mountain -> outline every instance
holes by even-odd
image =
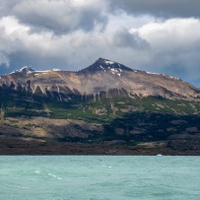
[[[80,71],[83,72],[87,72],[91,73],[92,72],[94,73],[98,71],[102,71],[103,70],[104,72],[112,70],[114,72],[122,73],[121,72],[123,71],[121,70],[128,71],[133,71],[132,69],[125,66],[121,64],[111,61],[107,59],[101,58],[99,58],[95,63],[86,68]]]
[[[1,141],[0,154],[22,154],[26,153],[31,154],[111,154],[154,154],[158,153],[173,154],[199,154],[200,150],[200,126],[198,122],[200,110],[200,90],[178,78],[162,74],[157,74],[133,69],[116,62],[106,59],[100,58],[88,67],[77,72],[65,71],[57,69],[42,71],[35,71],[29,67],[25,67],[10,74],[4,75],[0,77],[0,82],[1,126],[0,131]]]
[[[41,96],[64,102],[71,101],[72,96],[88,96],[93,99],[105,97],[111,98],[114,96],[128,96],[134,98],[134,96],[144,97],[151,96],[159,96],[170,99],[199,99],[200,93],[198,89],[183,81],[177,78],[161,74],[155,74],[138,70],[133,70],[123,65],[100,57],[94,64],[78,72],[69,72],[56,70],[42,71],[35,71],[27,67],[22,68],[22,69],[11,74],[5,75],[1,77],[0,82],[1,88],[11,89],[17,92],[15,95],[22,90],[24,91],[24,95],[28,94],[29,95]]]

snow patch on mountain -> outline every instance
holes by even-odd
[[[46,70],[36,71],[31,68],[27,66],[23,66],[25,67],[20,68],[22,69],[16,70],[13,72],[9,74],[22,73],[26,73],[28,75],[34,73],[36,73],[33,75],[37,76],[41,73],[46,74],[52,71],[58,72],[56,71],[62,71],[62,70],[55,68],[52,70]]]
[[[33,70],[33,69],[27,66],[22,67],[20,70],[17,70],[11,73],[12,74],[19,72],[26,73],[26,74],[30,74],[36,71]]]
[[[115,68],[111,68],[109,67],[110,70],[113,75],[116,75],[121,76],[122,70],[123,69]]]
[[[100,68],[104,70],[104,69],[100,64]]]
[[[107,60],[105,60],[105,63],[111,65],[115,63],[115,62]]]
[[[146,71],[147,74],[159,75],[161,74],[150,72]]]
[[[19,71],[20,72],[24,72],[28,74],[33,72],[35,71],[31,68],[27,66],[22,67]]]
[[[111,71],[118,72],[118,69],[111,68]]]
[[[55,68],[54,67],[53,71],[62,71],[62,70]]]

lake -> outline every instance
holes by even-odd
[[[3,200],[73,200],[152,200],[186,200],[190,199],[195,200],[200,200],[200,157],[196,156],[117,156],[0,156],[0,199]]]

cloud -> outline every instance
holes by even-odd
[[[4,66],[8,67],[10,63],[10,60],[9,59],[4,53],[0,52],[0,65],[4,64]]]
[[[162,54],[167,56],[165,57],[169,57],[169,55],[174,56],[173,60],[176,60],[177,54],[184,54],[184,56],[188,52],[196,51],[200,46],[199,44],[200,40],[200,34],[199,36],[200,28],[200,20],[192,18],[187,18],[189,19],[171,19],[164,22],[155,22],[149,23],[137,29],[131,29],[132,32],[136,32],[149,43],[152,49],[152,53],[155,55],[159,55],[160,56]],[[190,59],[188,59],[188,62],[190,62]],[[159,60],[161,59],[156,59]],[[164,64],[163,62],[161,61]]]
[[[200,35],[198,34],[200,31],[200,20],[192,18],[186,19],[171,19],[164,22],[153,22],[145,25],[137,29],[132,28],[131,32],[138,32],[142,38],[144,38],[150,44],[151,48],[150,58],[147,63],[143,63],[144,68],[149,68],[153,66],[153,69],[157,71],[162,71],[165,73],[174,74],[182,77],[189,80],[196,79],[200,78],[198,74],[200,71],[199,65],[200,61],[200,57],[198,55],[200,51]]]
[[[37,70],[56,68],[60,68],[64,70],[79,70],[90,65],[101,56],[124,64],[132,68],[150,71],[160,73],[165,73],[180,77],[185,80],[197,84],[200,82],[200,70],[199,66],[200,60],[199,54],[200,50],[200,19],[191,17],[186,19],[187,14],[183,18],[179,17],[173,18],[160,19],[157,14],[153,12],[153,8],[155,9],[162,10],[163,2],[157,3],[153,0],[148,12],[149,1],[130,1],[126,1],[88,0],[28,0],[16,0],[8,1],[2,0],[0,4],[0,74],[12,71],[26,65],[30,66]],[[172,4],[170,0],[166,13],[172,13]],[[141,15],[135,15],[135,10],[139,5],[144,6],[139,9]],[[173,16],[179,16],[181,11],[174,12]],[[182,0],[182,7],[186,6],[186,1]],[[178,0],[173,6],[176,7]],[[115,1],[115,8],[112,6]],[[124,2],[122,7],[120,2]],[[156,15],[149,15],[154,13]]]
[[[110,0],[112,5],[111,10],[111,11],[122,10],[130,14],[136,15],[140,15],[145,13],[148,14],[158,17],[168,18],[177,17],[185,17],[183,18],[194,17],[199,18],[200,16],[200,11],[199,13],[200,7],[200,1],[198,0],[175,0],[177,1],[171,0],[138,0]]]
[[[11,1],[3,1],[4,6],[4,10],[3,12],[5,16],[7,11],[11,15],[15,16],[23,23],[27,24],[31,27],[32,31],[36,31],[47,30],[52,31],[56,34],[61,34],[69,32],[78,29],[82,29],[86,31],[92,30],[97,22],[103,29],[107,22],[107,18],[103,11],[107,8],[107,1],[103,0],[89,0],[85,1],[81,0],[35,0],[37,1],[29,0],[30,1],[22,0],[18,1],[15,0]]]
[[[134,49],[141,50],[145,48],[148,48],[149,46],[148,42],[140,37],[138,33],[136,32],[131,33],[131,32],[125,29],[124,30],[120,30],[115,33],[113,37],[114,42],[116,46],[124,48],[128,48],[129,47]]]

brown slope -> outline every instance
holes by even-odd
[[[125,66],[115,62],[100,58],[91,66],[78,72],[56,71],[53,70],[41,72],[32,71],[29,73],[25,70],[2,76],[0,79],[0,86],[4,86],[17,90],[20,88],[24,88],[24,90],[29,91],[33,94],[36,93],[40,93],[43,95],[47,95],[47,93],[56,93],[61,96],[57,100],[69,100],[64,98],[63,95],[70,94],[87,95],[91,94],[96,95],[103,91],[107,93],[107,97],[109,97],[109,90],[113,89],[117,89],[119,95],[122,95],[124,90],[130,96],[136,95],[141,97],[150,96],[160,96],[171,99],[175,99],[178,98],[191,100],[198,99],[200,96],[199,90],[191,85],[177,78],[161,74],[155,74],[137,70],[133,70]]]

